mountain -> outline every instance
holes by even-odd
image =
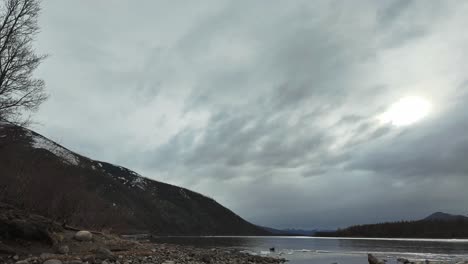
[[[313,230],[293,229],[290,228],[286,229],[278,229],[267,227],[260,227],[263,229],[274,235],[281,236],[313,236],[317,231],[318,230]]]
[[[132,233],[149,232],[160,235],[268,235],[268,232],[248,222],[210,198],[187,189],[145,178],[137,173],[126,168],[105,162],[94,160],[78,154],[30,130],[5,123],[0,123],[0,202],[5,202],[69,225],[99,229],[105,228],[122,233]]]
[[[466,220],[464,221],[468,220],[468,218],[467,216],[459,215],[454,215],[441,212],[436,212],[423,219],[423,220],[430,221],[457,221],[462,220],[460,221]]]
[[[468,238],[468,217],[460,215],[453,215],[441,212],[437,212],[423,219],[415,221],[409,221],[391,222],[375,224],[361,225],[353,226],[332,232],[319,232],[315,235],[326,237],[381,237],[404,238]]]
[[[317,230],[309,230],[299,229],[290,228],[286,229],[283,229],[283,231],[284,231],[291,234],[301,236],[313,236]]]

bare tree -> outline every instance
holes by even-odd
[[[44,91],[44,81],[33,76],[34,71],[45,57],[41,55],[36,54],[33,48],[32,43],[39,29],[37,22],[40,9],[39,0],[1,0],[0,9],[0,116],[0,120],[7,120],[14,123],[19,124],[24,121],[23,114],[36,110],[36,108],[48,97]]]

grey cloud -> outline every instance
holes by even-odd
[[[468,100],[464,75],[467,70],[464,31],[466,4],[435,1],[358,2],[310,1],[267,2],[259,1],[204,1],[195,3],[143,1],[138,5],[122,0],[112,5],[69,1],[45,2],[38,45],[39,50],[53,54],[37,73],[46,79],[51,97],[38,114],[39,131],[70,148],[94,158],[121,164],[152,178],[194,189],[214,198],[248,219],[259,224],[280,227],[335,227],[359,223],[422,217],[436,210],[456,212],[468,201],[462,194],[468,168],[463,161],[468,145],[464,132],[467,127],[464,105]],[[414,93],[433,99],[435,111],[423,122],[404,128],[398,128],[379,123],[376,118],[395,100]],[[67,8],[80,12],[66,13]]]
[[[268,115],[260,117],[252,115],[241,116],[237,113],[220,113],[211,119],[197,143],[192,140],[196,137],[195,131],[186,131],[176,136],[166,145],[162,146],[163,150],[157,150],[156,153],[164,153],[164,156],[171,160],[179,160],[186,166],[195,167],[206,166],[212,164],[222,164],[226,166],[238,166],[247,165],[254,162],[255,165],[265,167],[281,167],[298,166],[313,153],[320,153],[326,141],[326,136],[321,134],[318,130],[311,129],[300,122],[295,126],[297,130],[309,131],[309,133],[295,134],[294,138],[290,134],[290,127],[286,124],[288,120],[287,114],[273,121],[268,120]],[[177,153],[173,153],[174,150],[181,150]],[[166,149],[172,151],[164,151]]]
[[[384,6],[377,12],[378,18],[380,22],[383,26],[390,24],[395,23],[402,13],[403,12],[408,9],[408,7],[412,4],[414,4],[414,1],[396,0],[398,1],[395,1],[384,3]]]
[[[465,134],[468,128],[468,124],[465,113],[459,111],[460,107],[456,105],[443,116],[451,116],[450,120],[443,117],[435,122],[396,136],[391,142],[371,147],[369,151],[364,150],[360,155],[353,163],[353,168],[360,169],[370,170],[395,177],[437,177],[453,175],[458,175],[463,178],[468,172],[468,166],[465,159],[466,154],[468,151],[468,139]]]
[[[377,19],[380,29],[384,29],[386,32],[383,36],[381,43],[388,48],[394,48],[407,43],[412,40],[415,40],[426,35],[430,29],[431,22],[433,23],[439,19],[444,19],[443,14],[448,15],[445,5],[443,5],[438,1],[394,1],[383,3],[382,7],[377,12]]]

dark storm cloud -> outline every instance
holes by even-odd
[[[357,223],[418,218],[437,210],[460,213],[468,199],[463,193],[468,169],[463,160],[468,148],[468,139],[464,135],[468,125],[463,105],[468,101],[466,81],[467,63],[465,29],[467,4],[436,1],[347,2],[298,0],[290,2],[239,1],[171,2],[142,1],[137,5],[130,1],[115,1],[113,6],[95,2],[51,1],[44,4],[38,48],[52,55],[37,73],[46,79],[51,96],[38,115],[40,132],[83,154],[129,167],[148,177],[184,186],[211,196],[249,220],[259,224],[280,227],[334,227]],[[434,108],[426,120],[407,127],[397,127],[382,123],[377,119],[394,101],[409,95],[425,96],[432,101]],[[75,10],[80,12],[65,14],[63,10]]]

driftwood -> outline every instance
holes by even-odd
[[[12,248],[6,245],[4,245],[0,240],[0,254],[5,254],[12,255],[16,254],[15,250]]]

